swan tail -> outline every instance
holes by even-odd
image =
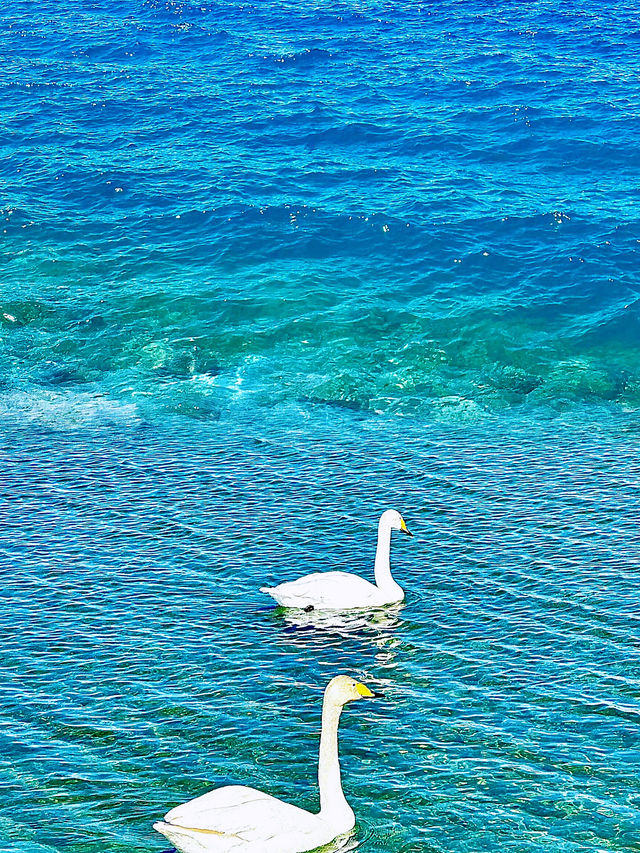
[[[212,853],[212,851],[231,851],[239,842],[238,837],[213,830],[184,827],[163,821],[159,821],[153,824],[153,828],[168,839],[181,853]]]
[[[270,596],[272,598],[279,604],[281,603],[278,593],[277,588],[261,587],[260,590],[263,593]]]
[[[302,598],[301,597],[291,593],[291,591],[282,589],[284,584],[274,588],[263,587],[259,590],[268,595],[274,599],[279,606],[299,608],[304,608],[309,603],[306,597]]]

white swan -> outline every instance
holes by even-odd
[[[260,590],[268,594],[284,607],[309,609],[329,609],[340,610],[358,608],[376,607],[404,600],[404,591],[392,578],[390,566],[390,546],[392,529],[400,530],[411,536],[401,515],[396,510],[386,510],[380,517],[378,528],[378,536],[374,571],[376,584],[373,584],[356,575],[339,571],[313,573],[291,582],[285,582],[273,588],[264,587]]]
[[[354,828],[355,816],[342,791],[338,750],[338,723],[344,705],[351,701],[376,696],[369,688],[343,675],[332,678],[324,692],[318,771],[320,811],[314,814],[275,798],[258,790],[242,786],[227,786],[210,792],[172,809],[153,827],[184,853],[303,853],[328,844]]]

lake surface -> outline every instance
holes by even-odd
[[[640,19],[632,4],[419,3],[47,2],[18,2],[0,13],[2,111],[0,329],[0,742],[0,848],[21,853],[162,853],[168,846],[150,825],[171,807],[221,784],[245,783],[314,810],[321,691],[333,675],[347,671],[385,695],[347,708],[340,729],[344,788],[359,821],[355,842],[364,853],[637,850],[640,836],[640,472],[639,229]],[[415,538],[394,537],[391,564],[408,597],[402,606],[334,618],[277,612],[257,588],[330,567],[372,576],[377,516],[388,506],[401,510]]]

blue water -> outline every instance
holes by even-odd
[[[321,688],[337,672],[349,672],[385,692],[384,700],[346,710],[340,731],[344,786],[358,818],[357,842],[364,853],[636,850],[640,833],[640,670],[638,597],[640,490],[640,171],[640,14],[631,3],[337,3],[16,1],[0,11],[0,151],[0,541],[2,646],[0,650],[0,847],[21,853],[163,851],[167,845],[150,825],[171,806],[223,783],[250,784],[313,809]],[[404,607],[333,621],[275,614],[257,588],[324,567],[371,572],[377,514],[390,505],[402,511],[416,538],[394,542],[393,565],[408,595]]]

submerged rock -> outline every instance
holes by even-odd
[[[563,360],[556,364],[546,379],[535,392],[536,397],[560,400],[564,399],[583,400],[594,398],[609,400],[615,398],[617,393],[617,383],[610,373],[587,358]]]
[[[541,377],[527,372],[526,370],[510,365],[496,365],[486,374],[486,380],[494,387],[498,389],[512,391],[520,394],[527,395],[541,385],[543,381]]]

